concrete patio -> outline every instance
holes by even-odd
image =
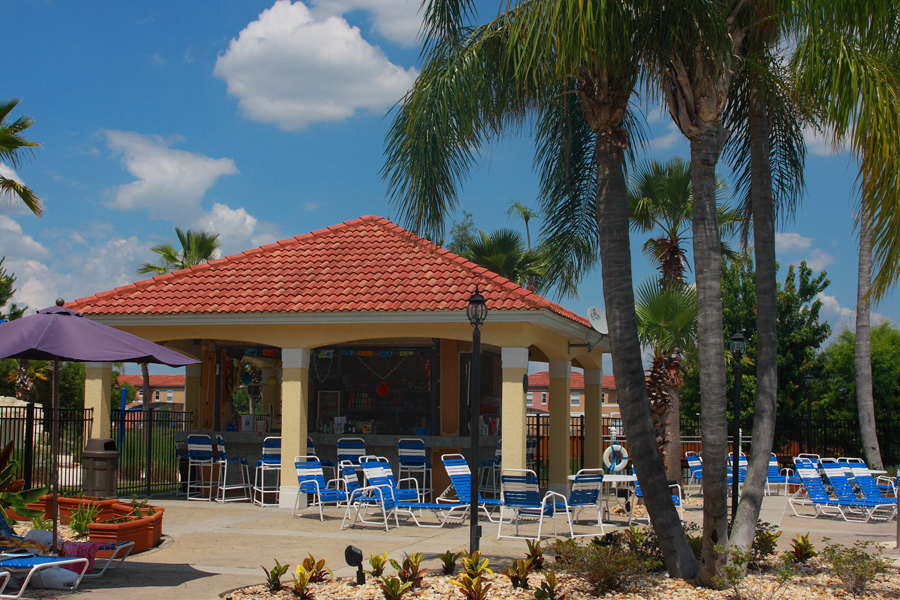
[[[295,565],[311,551],[317,559],[324,559],[337,576],[351,576],[355,571],[344,563],[344,549],[349,543],[359,547],[367,558],[372,553],[388,552],[391,558],[401,558],[404,552],[423,552],[428,568],[438,568],[439,562],[434,556],[449,549],[459,551],[468,548],[468,526],[449,526],[442,529],[423,529],[407,523],[387,532],[374,526],[366,526],[340,531],[341,510],[326,508],[326,520],[321,523],[311,509],[302,517],[291,519],[290,511],[277,508],[262,508],[245,503],[220,504],[172,499],[154,499],[153,503],[165,507],[164,540],[158,548],[129,558],[121,567],[98,580],[85,582],[78,592],[60,597],[103,600],[128,598],[153,599],[191,598],[196,599],[219,598],[229,590],[263,582],[264,575],[260,565],[273,566],[274,560]],[[822,537],[829,537],[833,542],[850,545],[858,539],[870,539],[882,545],[886,556],[900,564],[900,552],[894,550],[897,527],[896,521],[860,524],[821,518],[814,520],[795,518],[786,506],[785,496],[770,496],[765,499],[761,520],[780,526],[784,532],[778,547],[787,549],[796,532],[810,532],[817,548],[822,549]],[[503,564],[524,556],[526,542],[518,540],[496,540],[496,525],[485,522],[482,550],[492,563]],[[699,523],[701,516],[699,508],[686,511],[685,519]],[[607,527],[607,531],[625,527],[625,520],[612,515],[616,527]],[[580,524],[575,533],[588,533],[592,528]]]

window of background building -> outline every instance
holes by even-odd
[[[580,393],[578,392],[571,392],[570,394],[571,402],[571,406],[579,406],[580,404]]]
[[[606,403],[607,401],[607,395],[604,391],[601,395],[603,397],[601,398],[603,403]]]
[[[155,395],[155,401],[159,401],[160,399],[160,391],[158,390],[156,390]]]
[[[543,405],[547,405],[547,399],[548,393],[546,392],[542,392],[541,395],[541,404]]]
[[[526,404],[529,405],[533,405],[533,393],[529,391],[526,395]]]
[[[167,401],[168,403],[172,403],[173,401],[173,390],[168,390],[167,393]]]

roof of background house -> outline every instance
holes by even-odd
[[[366,216],[361,218],[129,285],[70,302],[65,306],[93,315],[264,313],[277,312],[412,311],[463,310],[477,283],[489,309],[535,310],[546,309],[586,327],[591,327],[586,319],[508,280],[411,233],[381,217]]]
[[[528,376],[529,384],[529,388],[534,387],[549,387],[549,371],[539,371]],[[584,378],[583,373],[573,371],[571,374],[570,389],[584,389]],[[614,376],[604,376],[602,387],[605,389],[616,389]]]
[[[155,375],[151,374],[149,377],[151,387],[161,387],[168,388],[185,387],[185,375]],[[117,378],[117,384],[120,385],[127,383],[138,388],[143,387],[143,379],[142,375],[119,375]]]

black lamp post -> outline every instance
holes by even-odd
[[[812,404],[811,387],[815,378],[809,373],[807,373],[804,378],[807,391],[807,436],[806,453],[812,453]]]
[[[469,398],[471,415],[470,428],[471,450],[471,467],[470,530],[470,554],[479,550],[480,530],[478,523],[479,477],[478,469],[479,465],[478,453],[480,442],[479,438],[480,430],[480,366],[481,352],[480,327],[485,321],[487,314],[486,302],[476,286],[475,293],[470,297],[466,311],[468,319],[473,327],[472,348],[472,354],[470,366],[470,389]]]
[[[741,435],[740,426],[741,404],[740,399],[741,395],[742,371],[741,358],[746,349],[746,342],[744,336],[739,332],[731,336],[730,347],[733,358],[734,380],[733,403],[733,453],[732,476],[732,503],[731,512],[733,524],[739,500],[739,470],[741,447]]]

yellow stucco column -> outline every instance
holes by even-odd
[[[568,484],[567,478],[570,468],[570,392],[571,362],[566,360],[551,360],[549,364],[549,375],[550,379],[549,394],[549,489],[567,496]]]
[[[307,454],[309,377],[309,368],[310,350],[305,348],[283,348],[282,353],[282,402],[281,465],[280,508],[293,508],[299,492],[299,486],[294,465],[294,457]],[[305,506],[305,494],[301,499],[301,506]]]
[[[85,366],[85,409],[93,408],[93,418],[91,432],[91,438],[109,438],[111,434],[110,428],[111,408],[111,375],[112,363],[87,362]]]
[[[502,382],[501,426],[502,446],[502,469],[524,469],[526,465],[526,436],[527,430],[524,379],[527,375],[528,361],[528,349],[519,347],[501,348]]]
[[[585,415],[584,424],[584,457],[585,463],[583,468],[602,468],[602,454],[603,450],[602,439],[602,389],[603,373],[602,369],[584,369],[584,383],[585,387],[584,398],[585,405],[584,410]]]
[[[193,412],[191,429],[197,432],[200,428],[200,408],[202,369],[201,364],[199,364],[185,366],[185,373],[184,410]]]

